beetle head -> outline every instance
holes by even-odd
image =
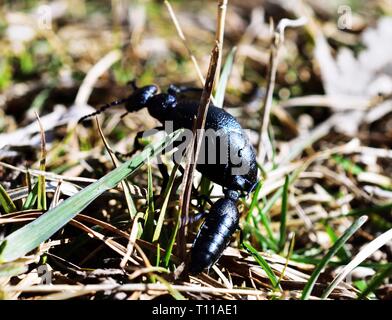
[[[133,112],[141,109],[147,106],[150,100],[151,99],[155,96],[158,91],[158,87],[155,85],[150,85],[139,88],[136,88],[134,92],[129,97],[126,102],[125,106],[128,112]]]

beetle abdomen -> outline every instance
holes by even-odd
[[[210,268],[220,257],[229,242],[230,238],[237,228],[239,223],[239,213],[235,203],[232,199],[226,198],[218,200],[211,208],[210,212],[203,223],[198,234],[195,239],[191,253],[191,258],[189,270],[192,273],[198,273],[202,271],[206,268]]]

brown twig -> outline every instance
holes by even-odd
[[[212,51],[210,62],[205,85],[202,94],[197,115],[195,127],[193,131],[193,137],[189,151],[191,155],[186,168],[183,181],[184,188],[180,198],[180,204],[182,216],[183,217],[182,221],[187,221],[193,180],[194,172],[200,149],[203,135],[206,118],[211,99],[211,95],[214,83],[215,76],[217,69],[217,63],[220,53],[218,43],[216,43]],[[187,228],[185,224],[179,228],[179,252],[180,256],[184,261],[186,250],[186,240]]]
[[[220,53],[221,52],[223,52],[223,46],[224,36],[225,24],[226,12],[227,8],[228,0],[218,0],[217,24],[216,35],[216,40],[218,44]],[[220,54],[217,63],[217,70],[215,78],[215,82],[214,89],[216,90],[217,87],[219,83],[220,74],[222,59],[222,54]]]
[[[125,180],[122,180],[121,183],[124,193],[125,199],[126,200],[129,212],[132,219],[134,218],[137,212],[136,208],[131,195],[129,183]],[[112,161],[114,167],[117,168],[118,166],[118,161],[115,154],[114,154],[109,145],[103,133],[97,116],[95,118],[99,133]]]
[[[46,165],[46,156],[47,158],[46,144],[45,131],[42,124],[39,116],[37,112],[35,114],[39,125],[41,138],[41,150],[40,163],[39,167],[41,171],[45,171]],[[42,209],[45,210],[47,209],[46,196],[46,187],[45,176],[39,174],[38,179],[39,183],[38,194],[37,203],[38,201],[38,209]]]
[[[168,0],[165,0],[164,3],[166,6],[169,12],[171,18],[174,24],[178,34],[184,45],[193,64],[196,70],[197,74],[197,75],[202,86],[204,86],[206,80],[205,80],[195,56],[191,50],[187,40],[180,25],[178,20],[170,3]],[[211,95],[210,100],[215,104],[214,98]],[[219,34],[219,31],[217,31],[217,34]],[[223,22],[224,24],[224,20],[223,18]],[[223,40],[223,36],[222,34],[222,38]],[[222,43],[223,45],[223,41],[222,39]]]

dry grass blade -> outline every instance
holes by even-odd
[[[183,42],[186,49],[196,70],[199,79],[202,86],[204,86],[205,82],[205,80],[198,64],[196,58],[192,52],[188,44],[185,36],[177,19],[173,9],[169,1],[165,0],[164,3],[167,8],[171,18],[174,24],[178,34],[180,38]]]
[[[54,292],[63,291],[67,292],[72,291],[87,294],[93,292],[110,290],[125,291],[159,291],[168,292],[168,288],[165,284],[156,284],[132,283],[121,285],[116,284],[78,285],[46,285],[24,286],[9,286],[3,289],[6,292],[13,292],[17,291],[26,292]],[[192,285],[171,285],[172,289],[182,292],[210,293],[215,295],[226,294],[234,294],[248,296],[252,296],[265,295],[265,292],[260,290],[237,288],[230,289],[213,287],[204,287]]]
[[[286,260],[285,264],[278,281],[280,283],[282,281],[289,263],[291,255],[292,255],[294,249],[295,239],[295,233],[293,232],[291,232],[288,238],[290,239],[289,246],[286,258]]]
[[[278,65],[278,57],[280,49],[284,41],[284,31],[286,27],[296,27],[304,25],[306,22],[306,18],[295,19],[297,20],[282,19],[275,30],[271,43],[271,49],[269,63],[268,83],[267,90],[260,113],[262,121],[258,144],[258,155],[260,163],[264,163],[265,156],[269,160],[271,160],[273,151],[270,139],[268,133],[269,120],[272,106],[272,100],[275,83],[276,73]]]
[[[28,266],[24,263],[8,263],[0,265],[0,279],[2,278],[15,276],[23,273],[27,271],[28,270]]]
[[[177,300],[186,300],[186,298],[176,289],[167,281],[163,278],[159,276],[156,276],[156,277],[162,284],[166,286],[169,293]]]
[[[280,225],[280,233],[278,245],[280,250],[283,250],[286,239],[286,227],[287,215],[288,205],[289,189],[288,191],[289,185],[289,176],[287,175],[285,179],[285,182],[283,187],[282,196],[281,212]]]
[[[330,294],[343,279],[355,268],[367,258],[371,255],[381,247],[387,243],[392,240],[392,228],[386,232],[382,234],[365,246],[354,258],[350,263],[343,268],[343,269],[334,279],[322,295],[322,298],[326,299]]]
[[[219,52],[223,52],[223,48],[224,34],[225,27],[226,9],[227,11],[228,0],[219,0],[218,3],[217,21],[216,36],[216,40],[218,44],[219,50]],[[217,69],[214,88],[216,92],[216,90],[219,83],[220,74],[222,59],[222,54],[218,56],[217,65]]]
[[[78,214],[73,220],[87,222],[100,227],[116,235],[125,239],[129,239],[130,235],[126,232],[122,231],[108,223],[83,214]],[[29,221],[40,216],[41,212],[28,212],[26,213],[10,214],[5,217],[0,219],[0,223],[3,224],[19,222],[25,221]]]
[[[112,239],[108,238],[104,235],[88,227],[84,224],[78,220],[86,220],[88,221],[92,218],[84,216],[84,219],[80,217],[73,219],[69,220],[69,224],[83,231],[88,234],[88,235],[101,241],[115,252],[124,257],[126,256],[126,249],[120,244]],[[18,223],[32,221],[39,215],[35,213],[36,214],[26,214],[21,217],[9,219],[1,219],[1,224],[12,223]],[[97,225],[103,226],[107,228],[108,227],[105,223],[98,221]],[[53,246],[53,243],[49,243],[48,247]],[[107,229],[113,231],[114,227]],[[128,238],[128,237],[125,233],[125,237]],[[124,236],[121,233],[120,236]],[[129,258],[128,256],[128,260],[132,260]],[[7,263],[3,264],[7,266]]]
[[[0,165],[7,168],[17,171],[25,173],[29,172],[31,175],[36,176],[40,176],[40,175],[44,176],[49,180],[61,181],[59,180],[76,182],[91,183],[97,181],[97,179],[94,179],[82,177],[69,177],[61,175],[56,174],[51,172],[47,172],[39,170],[19,168],[17,167],[4,162],[0,161]]]
[[[121,59],[121,51],[115,50],[110,52],[106,55],[93,66],[89,71],[84,79],[83,83],[80,87],[75,100],[75,106],[82,106],[86,105],[89,98],[92,92],[94,85],[100,76],[106,71],[116,62]]]
[[[139,220],[145,215],[141,212],[137,213],[133,221],[131,232],[129,237],[129,241],[127,247],[127,252],[125,256],[123,258],[120,264],[121,267],[124,268],[126,264],[133,252],[137,237],[139,225]]]
[[[226,89],[229,79],[233,67],[235,52],[236,54],[237,48],[233,47],[226,59],[224,66],[220,75],[219,82],[215,91],[215,106],[221,108],[223,108]]]
[[[60,180],[57,184],[57,186],[54,193],[52,202],[51,203],[49,207],[49,209],[51,209],[55,207],[59,204],[60,200],[61,190],[62,181]]]

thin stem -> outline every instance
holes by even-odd
[[[304,25],[306,22],[306,18],[302,17],[296,20],[282,19],[279,23],[274,32],[271,43],[271,48],[269,62],[268,84],[266,94],[264,98],[263,105],[260,111],[260,115],[262,119],[262,123],[258,143],[258,150],[259,160],[262,164],[266,158],[271,161],[272,157],[273,151],[270,139],[269,140],[268,129],[272,106],[272,102],[278,64],[279,51],[284,41],[284,31],[286,27],[298,27]],[[271,29],[273,25],[271,21]]]

